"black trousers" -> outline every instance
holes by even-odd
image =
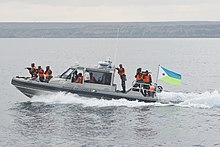
[[[124,93],[125,91],[126,93],[126,84],[125,83],[126,79],[126,75],[122,75],[124,76],[121,76],[121,85]]]
[[[39,80],[42,82],[44,82],[44,77],[39,77]]]

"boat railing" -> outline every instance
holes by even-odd
[[[135,91],[143,92],[143,90],[148,92],[152,91],[150,92],[156,92],[156,87],[157,87],[156,83],[149,84],[142,82],[133,81],[132,84],[132,90]]]

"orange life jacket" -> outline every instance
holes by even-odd
[[[42,68],[38,71],[38,75],[41,79],[41,77],[44,77],[44,70]]]
[[[47,70],[45,74],[47,79],[52,77],[52,72],[49,68],[48,72]]]
[[[33,75],[37,74],[36,71],[37,73],[36,69],[36,68],[37,67],[33,66],[30,71]]]
[[[150,91],[154,92],[153,91],[155,90],[154,86],[150,86]]]
[[[95,83],[95,78],[93,76],[91,77],[89,82],[91,83]]]
[[[81,83],[82,85],[83,79],[82,75],[81,77],[78,77],[77,81],[76,79],[76,83]]]
[[[143,75],[143,81],[146,83],[150,83],[151,82],[151,78],[150,74],[146,75]]]
[[[136,77],[136,81],[142,81],[143,80],[142,73],[140,73],[135,76]]]
[[[126,75],[125,74],[125,69],[123,68],[119,68],[118,73],[120,76]]]

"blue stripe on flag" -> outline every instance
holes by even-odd
[[[166,73],[167,75],[173,78],[180,79],[181,79],[181,75],[179,74],[169,70],[163,67],[161,67]]]

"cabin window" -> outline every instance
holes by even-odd
[[[64,72],[60,77],[60,78],[67,79],[71,79],[71,74],[74,73],[72,72],[76,70],[74,69],[70,68]]]
[[[86,83],[102,84],[105,85],[111,85],[111,83],[112,73],[101,72],[95,71],[86,71],[86,73],[85,71],[86,75],[84,79]]]

